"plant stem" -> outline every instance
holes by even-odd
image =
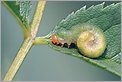
[[[38,30],[39,26],[42,16],[43,12],[46,2],[45,0],[41,0],[40,2],[39,0],[36,10],[36,14],[35,12],[34,18],[31,25],[31,34],[33,38],[35,38]]]
[[[21,65],[28,52],[33,44],[33,41],[37,33],[37,31],[39,27],[39,26],[42,16],[46,1],[44,0],[43,1],[39,1],[37,5],[35,13],[32,24],[31,25],[31,33],[28,33],[31,35],[27,36],[27,39],[26,37],[21,47],[14,60],[12,64],[9,69],[4,78],[4,81],[11,81],[14,77],[16,73]]]
[[[32,45],[32,40],[28,38],[23,42],[23,43],[21,47],[14,60],[6,75],[4,79],[4,81],[11,81],[15,75],[17,71],[22,63],[24,59]]]
[[[36,37],[33,42],[33,44],[48,44],[49,41],[52,41],[48,38],[44,37]]]

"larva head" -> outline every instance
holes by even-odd
[[[53,34],[51,37],[52,42],[55,44],[59,44],[60,43],[56,34]]]
[[[53,34],[51,37],[52,43],[57,44],[64,44],[64,39],[60,37],[56,34]]]

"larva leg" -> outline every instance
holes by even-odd
[[[62,45],[60,47],[62,48],[64,46],[64,42],[63,41],[59,41],[59,43]]]
[[[62,43],[60,47],[62,48],[64,45],[64,43]]]
[[[70,45],[68,45],[68,48],[70,48]]]
[[[68,42],[67,44],[68,48],[70,48],[71,42]]]

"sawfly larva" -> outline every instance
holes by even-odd
[[[74,43],[77,47],[81,54],[82,54],[87,57],[92,58],[96,58],[102,55],[102,54],[105,50],[106,46],[106,39],[104,34],[102,30],[98,27],[94,25],[86,23],[82,23],[84,24],[78,24],[74,26],[73,25],[70,29],[66,29],[64,28],[59,30],[54,34],[51,36],[52,42],[52,43],[57,45],[58,44],[62,45],[60,46],[63,47],[65,43],[68,45],[68,49],[70,47],[71,43]]]

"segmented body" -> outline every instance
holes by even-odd
[[[102,33],[102,30],[99,28],[89,24],[79,24],[77,25],[76,25],[67,30],[65,29],[58,30],[55,34],[52,35],[52,42],[55,44],[62,44],[67,43],[69,46],[71,43],[75,43],[75,45],[80,34],[86,31],[90,31],[94,33],[94,34],[100,32],[98,33]]]
[[[72,42],[73,43],[78,47],[78,49],[81,53],[86,55],[90,53],[91,54],[95,55],[94,57],[92,58],[97,57],[99,56],[95,56],[97,55],[101,55],[104,51],[106,46],[106,41],[105,36],[103,32],[100,28],[90,24],[86,23],[82,24],[79,24],[74,26],[69,29],[68,30],[64,28],[59,30],[54,34],[53,34],[51,38],[52,38],[52,42],[55,44],[61,44],[61,47],[63,47],[64,43],[67,43],[68,44],[68,48]],[[88,57],[92,57],[91,55]],[[95,51],[98,50],[97,52]],[[87,51],[88,53],[86,53]]]

